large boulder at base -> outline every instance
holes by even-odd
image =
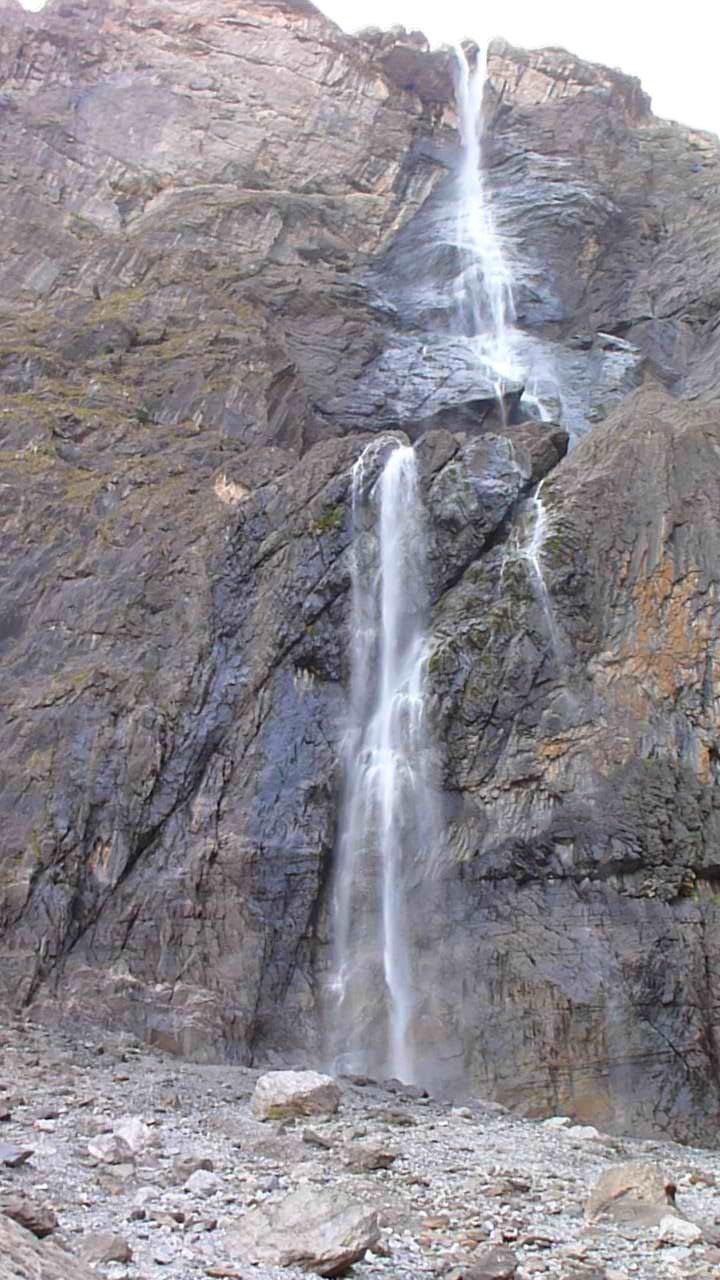
[[[298,1267],[326,1277],[340,1276],[378,1242],[380,1235],[376,1211],[332,1189],[317,1191],[303,1186],[278,1203],[262,1205],[247,1215],[238,1227],[229,1231],[226,1238],[235,1258],[258,1264]]]
[[[4,1215],[0,1213],[0,1280],[92,1280],[92,1273],[73,1255],[49,1241],[40,1241],[31,1233]]]
[[[586,1217],[591,1221],[601,1218],[610,1218],[617,1222],[642,1226],[655,1226],[675,1212],[675,1187],[656,1164],[639,1161],[633,1161],[612,1167],[602,1174],[591,1192],[586,1205]]]
[[[252,1112],[261,1120],[313,1115],[333,1114],[339,1109],[340,1091],[336,1083],[331,1077],[312,1071],[278,1071],[265,1074],[258,1079],[251,1101]]]

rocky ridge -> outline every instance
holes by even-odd
[[[0,855],[0,979],[9,999],[43,1014],[121,1026],[157,1046],[208,1062],[321,1061],[320,991],[329,960],[327,899],[340,789],[338,745],[346,694],[351,465],[376,431],[417,434],[431,546],[433,616],[432,715],[444,752],[439,784],[448,832],[442,915],[423,924],[445,974],[431,1013],[447,1057],[435,1085],[478,1092],[538,1115],[567,1112],[604,1129],[713,1140],[720,1101],[717,916],[718,352],[720,153],[715,138],[655,119],[636,81],[558,52],[491,48],[486,156],[497,218],[512,247],[519,329],[556,369],[564,427],[499,424],[448,324],[458,260],[446,233],[458,155],[448,59],[407,34],[345,36],[308,4],[54,0],[37,16],[0,8],[2,520],[2,849]],[[542,551],[550,614],[522,557],[530,491],[541,480],[550,528]],[[567,437],[592,425],[566,457]]]

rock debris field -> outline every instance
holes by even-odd
[[[266,1073],[241,1067],[186,1064],[121,1037],[72,1035],[19,1020],[6,1022],[0,1036],[0,1275],[3,1280],[85,1280],[93,1274],[119,1280],[197,1280],[287,1280],[305,1274],[393,1277],[447,1276],[449,1280],[528,1280],[539,1275],[574,1280],[720,1276],[720,1153],[663,1142],[612,1137],[560,1115],[530,1122],[475,1098],[452,1104],[398,1083],[327,1077],[304,1071]]]

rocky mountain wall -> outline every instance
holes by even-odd
[[[437,1085],[489,1093],[533,1113],[562,1108],[607,1126],[709,1139],[720,1101],[718,893],[718,632],[720,149],[715,138],[655,119],[637,82],[553,49],[529,53],[493,44],[486,104],[488,181],[513,264],[519,330],[554,372],[562,424],[493,425],[489,393],[451,339],[449,313],[458,262],[448,231],[458,153],[449,56],[402,32],[347,37],[308,4],[225,0],[54,0],[37,16],[0,6],[0,263],[1,743],[0,980],[11,1001],[126,1028],[161,1046],[203,1060],[317,1059],[323,1042],[319,995],[329,962],[328,898],[340,789],[339,744],[348,683],[349,470],[373,432],[399,428],[418,440],[431,547],[433,613],[432,720],[443,752],[439,777],[448,841],[426,942],[445,976],[427,1006],[428,1053],[448,1047]],[[550,525],[542,554],[549,599],[544,600],[521,552],[531,488],[540,480]]]

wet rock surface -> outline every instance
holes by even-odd
[[[255,1275],[261,1280],[344,1272],[352,1252],[358,1257],[351,1274],[366,1278],[440,1276],[486,1280],[594,1276],[607,1280],[707,1280],[718,1264],[720,1160],[716,1152],[661,1142],[582,1136],[570,1117],[545,1123],[524,1120],[470,1098],[464,1106],[340,1079],[341,1104],[336,1114],[315,1122],[331,1145],[327,1150],[303,1142],[302,1122],[256,1120],[250,1104],[258,1073],[247,1068],[185,1064],[121,1037],[80,1040],[17,1020],[10,1025],[0,1085],[22,1075],[25,1100],[19,1103],[11,1134],[20,1143],[31,1135],[36,1152],[25,1166],[0,1173],[1,1199],[32,1197],[53,1209],[59,1221],[51,1236],[42,1241],[0,1215],[0,1274],[53,1280],[96,1275],[125,1280]],[[663,1177],[677,1186],[675,1207],[666,1205],[663,1220],[586,1218],[585,1204],[621,1184],[655,1188],[636,1171],[659,1168],[658,1194],[664,1195]],[[113,1129],[130,1114],[152,1131],[155,1140],[123,1165],[109,1168],[87,1154],[88,1138],[99,1128]],[[363,1174],[346,1166],[346,1152],[373,1143],[386,1147],[389,1135],[398,1157],[390,1167]],[[216,1182],[209,1197],[174,1176],[179,1161],[212,1160]],[[400,1132],[381,1117],[393,1108],[414,1121]],[[51,1108],[57,1113],[51,1131],[37,1129],[38,1117]]]
[[[491,50],[486,161],[499,225],[511,236],[521,340],[551,358],[566,428],[594,427],[566,457],[567,431],[544,423],[498,423],[486,381],[448,330],[460,263],[446,230],[458,153],[447,59],[407,32],[349,39],[307,4],[101,0],[69,6],[54,0],[37,16],[0,8],[0,158],[3,165],[0,345],[2,624],[0,991],[38,1015],[125,1029],[160,1049],[207,1062],[313,1066],[322,1060],[319,992],[329,965],[328,883],[337,831],[340,742],[348,679],[350,468],[378,430],[417,436],[432,576],[431,718],[443,750],[436,781],[448,829],[436,915],[416,921],[446,978],[428,1001],[427,1083],[493,1096],[538,1116],[560,1110],[599,1127],[712,1141],[720,1105],[717,685],[720,419],[716,314],[720,156],[715,138],[654,119],[636,81],[556,51]],[[82,1156],[117,1193],[159,1155],[121,1107],[82,1139]],[[0,1140],[0,1173],[23,1182],[66,1119],[41,1114],[28,1134],[14,1084]],[[541,479],[549,524],[541,555],[546,595],[527,564],[531,488]],[[221,1167],[190,1170],[209,1222]],[[167,1223],[158,1249],[167,1268],[183,1248]],[[402,1178],[402,1158],[367,1179]],[[345,1170],[356,1194],[364,1172]]]

